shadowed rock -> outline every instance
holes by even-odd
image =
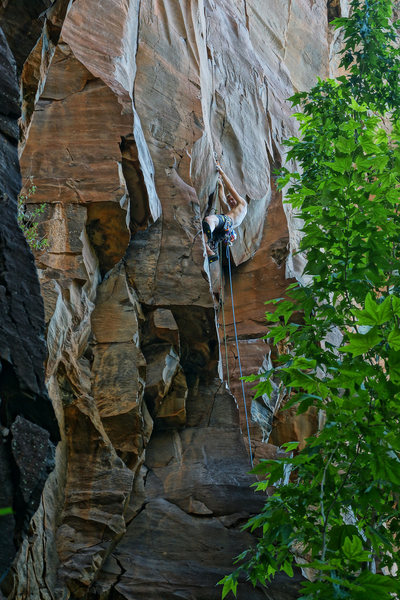
[[[29,519],[37,508],[45,479],[50,468],[48,439],[50,434],[54,442],[58,439],[58,426],[45,385],[43,364],[45,358],[43,301],[41,297],[33,256],[17,223],[17,199],[21,184],[17,151],[18,129],[17,121],[20,112],[15,60],[0,27],[0,271],[0,430],[2,434],[0,456],[1,483],[0,507],[15,507],[15,515],[0,518],[0,535],[3,541],[0,556],[0,579],[15,553],[14,540],[18,542],[27,530]]]

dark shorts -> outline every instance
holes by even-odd
[[[233,223],[231,218],[225,215],[219,214],[216,216],[219,222],[213,233],[212,237],[212,241],[216,244],[222,242],[230,246],[238,238],[233,228]]]

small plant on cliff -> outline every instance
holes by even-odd
[[[36,191],[36,186],[31,183],[26,194],[19,194],[17,205],[18,210],[17,215],[17,221],[31,249],[31,250],[42,251],[46,249],[49,245],[48,240],[44,237],[40,237],[38,230],[39,221],[38,220],[39,216],[45,212],[46,205],[42,204],[28,211],[27,210],[27,205]]]
[[[231,591],[236,595],[239,576],[246,576],[254,583],[265,585],[281,570],[292,576],[297,557],[310,571],[310,579],[302,584],[303,600],[370,599],[388,600],[400,594],[400,582],[395,574],[400,563],[400,518],[398,505],[400,489],[400,57],[395,44],[397,24],[390,25],[392,6],[390,0],[351,1],[352,17],[336,19],[333,26],[344,28],[344,45],[341,63],[348,75],[320,82],[308,93],[297,93],[291,101],[303,109],[295,115],[300,125],[300,136],[288,139],[288,157],[301,166],[298,173],[283,169],[279,187],[288,187],[287,197],[304,221],[301,250],[307,254],[308,284],[288,286],[288,299],[277,299],[267,317],[271,327],[267,337],[275,344],[285,339],[287,351],[279,357],[273,369],[263,374],[256,387],[258,395],[271,393],[271,377],[287,390],[289,398],[286,408],[296,405],[299,414],[311,407],[325,415],[325,426],[298,451],[297,443],[286,445],[287,458],[263,461],[253,470],[265,478],[255,486],[258,491],[276,485],[262,512],[251,519],[245,527],[263,532],[257,544],[236,558],[237,569],[223,580],[223,598]],[[285,469],[292,469],[289,484],[280,484]],[[303,311],[303,324],[291,319],[294,311]]]

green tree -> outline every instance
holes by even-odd
[[[289,398],[286,408],[296,405],[299,414],[312,407],[325,413],[325,426],[299,451],[296,443],[286,445],[286,458],[263,461],[253,470],[264,478],[255,486],[259,492],[276,485],[274,494],[266,500],[263,511],[250,520],[245,527],[262,532],[257,544],[236,559],[237,569],[223,580],[223,599],[231,590],[235,595],[239,577],[245,575],[254,583],[267,584],[279,570],[292,575],[297,554],[315,575],[303,584],[303,600],[370,599],[388,600],[400,593],[400,581],[392,574],[400,563],[399,541],[400,441],[400,223],[399,216],[400,194],[400,61],[396,41],[396,23],[391,24],[392,4],[389,0],[352,0],[350,18],[335,19],[334,26],[343,28],[344,38],[341,65],[347,69],[347,76],[320,81],[309,93],[298,93],[290,100],[302,108],[296,115],[301,135],[288,139],[288,158],[300,166],[297,173],[284,168],[278,184],[287,190],[286,199],[297,209],[304,224],[300,250],[306,253],[309,284],[289,286],[287,299],[277,299],[267,317],[270,328],[266,337],[275,344],[285,339],[287,351],[278,358],[273,369],[249,380],[258,380],[256,395],[271,394],[271,377],[286,389]],[[292,319],[293,312],[301,310],[305,318],[301,326]],[[281,485],[284,469],[291,469],[290,482]]]

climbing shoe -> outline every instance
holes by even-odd
[[[202,229],[206,236],[208,241],[212,240],[212,232],[209,224],[207,221],[203,220],[202,223]]]
[[[219,257],[218,254],[214,254],[210,256],[209,255],[208,260],[209,264],[213,264],[211,263],[218,261]]]

